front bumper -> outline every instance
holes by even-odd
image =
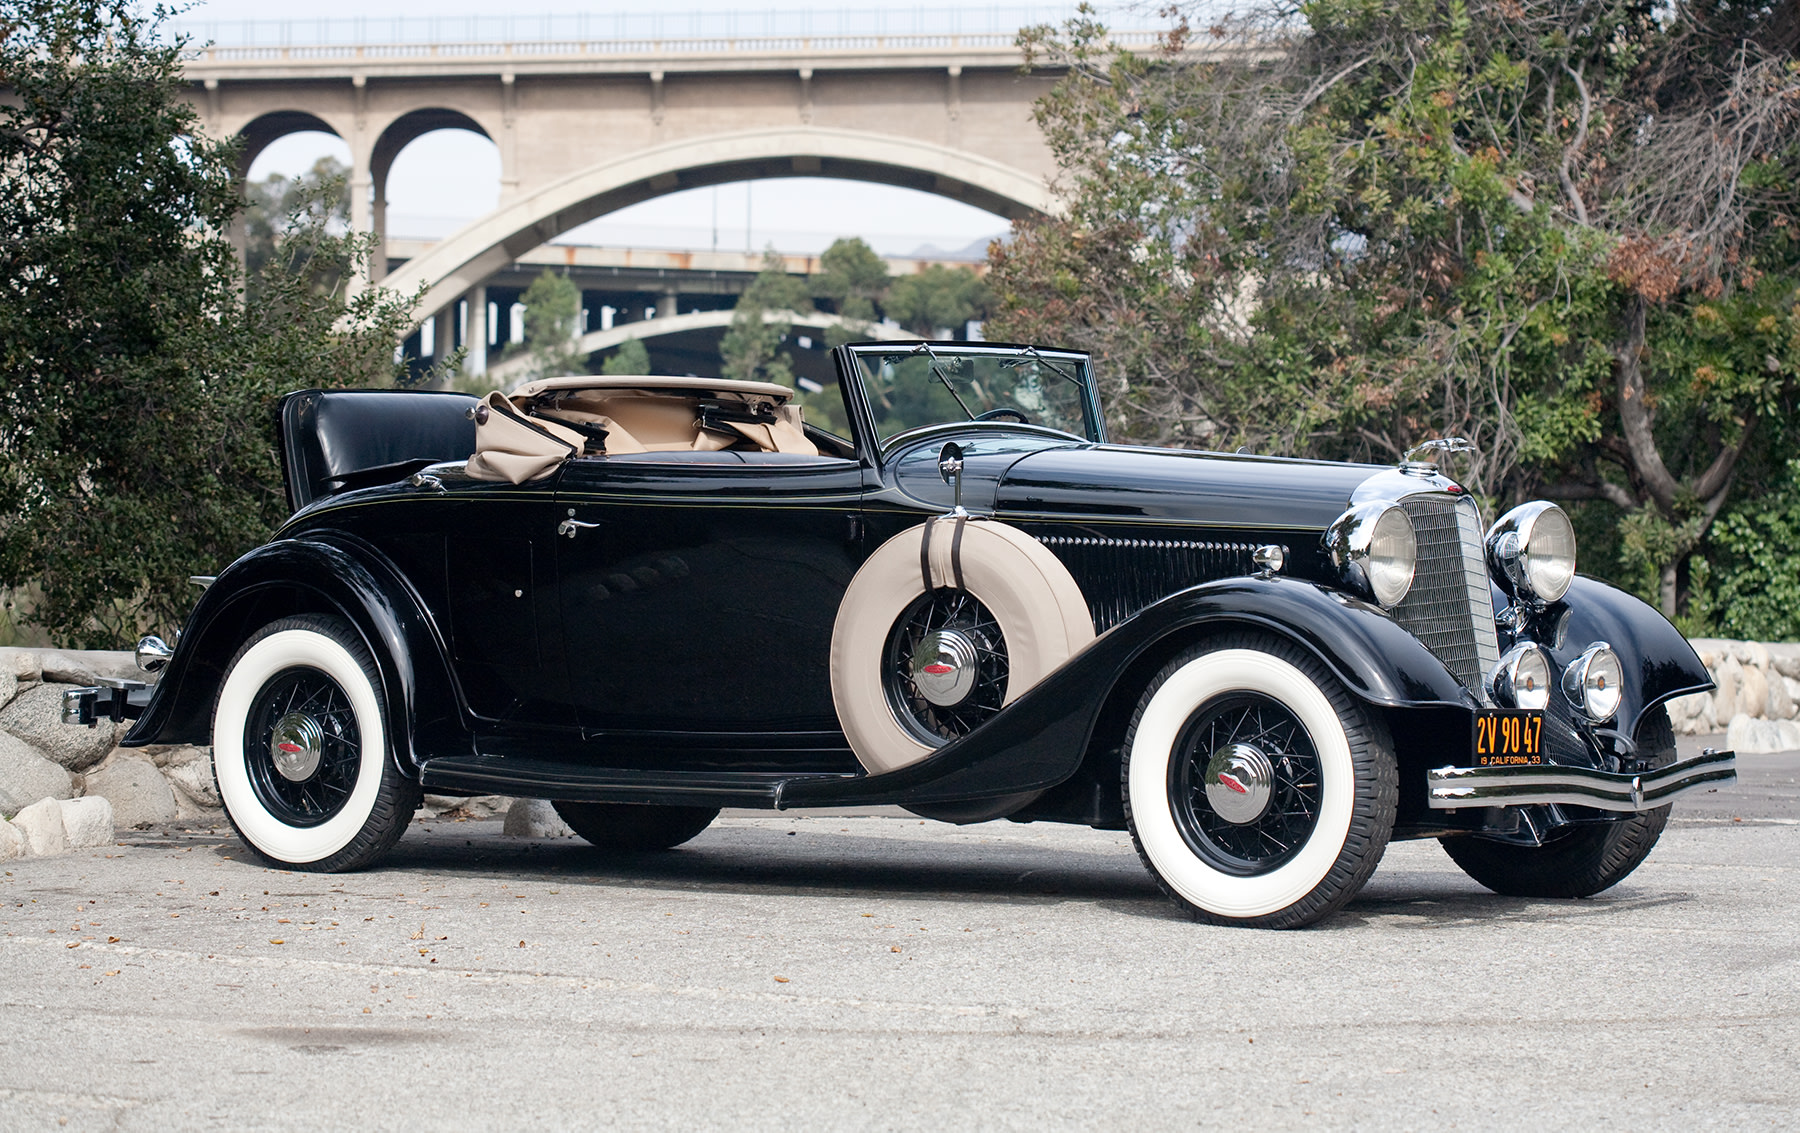
[[[93,727],[103,719],[114,721],[135,720],[145,712],[155,687],[135,680],[102,678],[102,685],[66,690],[63,695],[61,718],[64,724]]]
[[[1736,781],[1735,752],[1706,749],[1702,754],[1651,772],[1628,774],[1554,765],[1479,768],[1446,767],[1428,771],[1428,801],[1431,809],[1549,804],[1574,804],[1612,811],[1637,812],[1654,809],[1687,792]]]

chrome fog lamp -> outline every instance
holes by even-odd
[[[1488,563],[1498,582],[1512,596],[1547,604],[1561,599],[1572,583],[1576,562],[1576,543],[1572,525],[1563,509],[1548,502],[1536,501],[1514,508],[1501,517],[1486,534]]]
[[[1327,531],[1324,542],[1344,582],[1387,609],[1397,605],[1404,599],[1412,584],[1417,551],[1416,538],[1411,520],[1397,504],[1368,501],[1341,515]]]
[[[1532,642],[1523,642],[1513,647],[1503,656],[1491,675],[1489,685],[1496,703],[1502,706],[1524,709],[1542,709],[1547,707],[1551,685],[1551,667],[1542,648]]]
[[[1622,665],[1616,653],[1604,642],[1596,642],[1570,663],[1563,673],[1562,684],[1565,696],[1591,722],[1599,723],[1610,719],[1617,713],[1622,699],[1623,681]]]

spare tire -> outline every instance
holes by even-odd
[[[1078,585],[1055,554],[1020,529],[992,520],[942,517],[902,532],[879,547],[854,576],[837,615],[832,639],[831,674],[834,702],[841,725],[858,760],[872,774],[895,770],[920,760],[979,725],[1090,643],[1094,637],[1092,619]]]

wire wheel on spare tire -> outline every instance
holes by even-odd
[[[418,785],[402,777],[392,757],[377,665],[353,627],[337,617],[306,615],[273,621],[250,638],[231,661],[214,707],[213,774],[229,821],[255,853],[274,864],[327,873],[358,868],[371,863],[395,845],[422,798]]]
[[[1446,852],[1469,877],[1499,895],[1530,898],[1579,898],[1593,896],[1619,883],[1645,860],[1659,839],[1673,805],[1624,816],[1603,824],[1578,826],[1538,847],[1491,841],[1470,835],[1439,839]],[[1637,743],[1652,769],[1668,766],[1676,759],[1675,735],[1665,707],[1659,706],[1646,713],[1638,728]]]
[[[1143,694],[1124,741],[1122,775],[1127,821],[1142,859],[1171,898],[1202,921],[1276,928],[1303,927],[1331,915],[1360,890],[1384,853],[1397,808],[1398,774],[1391,740],[1379,718],[1365,710],[1317,658],[1288,642],[1261,634],[1234,632],[1192,647],[1166,664]]]
[[[1092,620],[1077,584],[1054,554],[1022,530],[995,521],[943,517],[899,533],[877,549],[861,567],[845,593],[834,627],[831,660],[832,693],[840,722],[858,760],[872,775],[910,765],[979,726],[1094,640]]]

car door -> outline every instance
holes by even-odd
[[[747,765],[786,749],[843,748],[830,689],[830,641],[838,606],[858,563],[863,470],[855,460],[772,452],[651,453],[577,458],[564,468],[557,500],[563,534],[556,543],[569,691],[585,734],[596,746],[590,758],[619,766],[637,757],[678,760],[683,749],[708,766]]]

